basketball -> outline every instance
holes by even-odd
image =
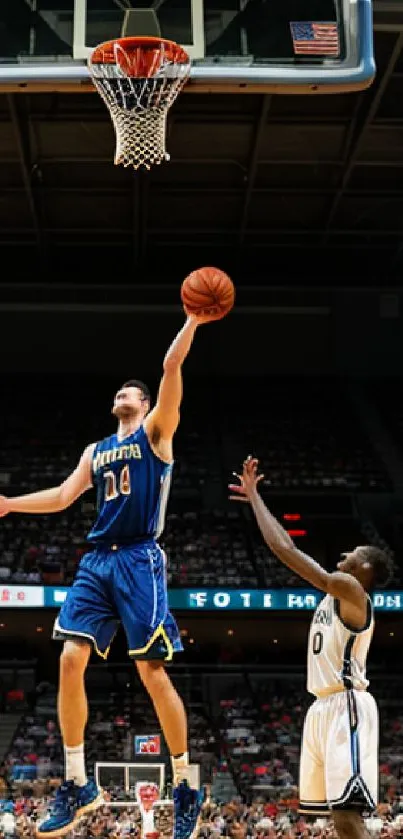
[[[185,278],[181,290],[181,299],[187,314],[210,317],[213,321],[220,319],[228,314],[234,305],[235,295],[234,285],[228,275],[219,269],[211,267],[204,267],[194,271]]]

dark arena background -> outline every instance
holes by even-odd
[[[334,837],[332,821],[298,816],[298,771],[302,721],[311,699],[306,691],[306,646],[310,617],[321,596],[280,564],[265,546],[248,507],[229,503],[227,485],[247,454],[259,456],[264,474],[262,497],[302,549],[331,571],[343,552],[365,543],[385,548],[395,565],[387,590],[374,592],[376,627],[369,660],[369,678],[380,712],[380,806],[366,824],[372,835],[403,836],[403,93],[403,2],[299,0],[155,0],[138,8],[125,0],[2,0],[0,7],[0,387],[0,494],[13,495],[57,485],[73,470],[85,445],[115,431],[110,409],[117,387],[134,376],[148,382],[155,400],[165,352],[183,321],[179,287],[190,270],[214,264],[232,276],[237,301],[228,319],[201,327],[184,368],[184,397],[175,449],[175,468],[162,544],[167,552],[170,602],[185,648],[167,668],[188,709],[190,754],[211,794],[198,832],[201,839],[302,839]],[[0,520],[0,839],[34,836],[35,824],[63,777],[63,754],[56,707],[60,646],[51,640],[53,623],[78,567],[94,514],[95,496],[91,493],[55,516],[9,516]],[[172,782],[168,751],[147,696],[126,653],[125,637],[118,633],[107,662],[93,654],[86,678],[89,706],[86,746],[87,769],[103,787],[107,804],[73,830],[72,837],[145,837],[133,789],[140,779],[158,783],[163,801],[170,799]],[[95,44],[122,35],[161,35],[186,45],[193,63],[189,81],[168,114],[167,141],[170,161],[145,171],[113,165],[115,140],[109,113],[94,88],[84,63]],[[329,24],[334,45],[300,55],[292,22]]]

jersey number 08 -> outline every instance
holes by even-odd
[[[128,496],[131,492],[131,488],[129,466],[125,465],[120,472],[115,474],[114,472],[110,470],[105,472],[103,475],[105,482],[105,501],[110,501],[115,499],[120,495]]]

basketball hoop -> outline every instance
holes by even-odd
[[[128,37],[112,40],[98,45],[91,54],[88,64],[90,74],[97,90],[109,109],[114,127],[116,138],[115,164],[137,168],[143,166],[148,169],[153,165],[169,159],[166,149],[166,120],[168,111],[183,87],[190,73],[190,59],[185,50],[175,42],[153,37]]]

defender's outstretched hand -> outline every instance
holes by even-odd
[[[258,459],[248,455],[248,458],[244,461],[242,474],[240,475],[234,472],[234,476],[239,480],[240,484],[230,484],[229,489],[231,493],[230,500],[236,501],[249,502],[252,495],[256,492],[258,483],[264,478],[264,474],[258,472],[259,463]]]
[[[0,518],[5,516],[10,513],[10,507],[9,500],[8,498],[4,496],[0,496]]]

